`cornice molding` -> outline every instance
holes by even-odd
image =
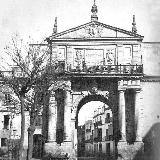
[[[129,31],[116,27],[109,25],[96,21],[92,21],[90,22],[89,22],[79,26],[66,30],[59,33],[57,33],[47,38],[51,39],[49,40],[57,39],[59,37],[64,35],[78,30],[83,28],[87,26],[91,26],[95,25],[103,27],[108,29],[113,30],[117,32],[119,32],[127,35],[132,36],[135,38],[137,38],[143,40],[144,36],[142,36],[138,34],[131,31]]]
[[[50,41],[55,42],[76,42],[91,41],[125,41],[123,40],[131,41],[135,40],[138,41],[142,41],[142,38],[136,37],[90,37],[86,38],[55,38]]]
[[[160,82],[160,76],[145,76],[140,80],[143,82]]]

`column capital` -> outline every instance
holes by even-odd
[[[139,88],[135,89],[136,94],[137,93],[139,93],[143,90],[140,88]]]
[[[125,92],[126,89],[122,88],[118,89],[118,92]]]
[[[77,120],[75,118],[71,118],[71,121],[74,122]]]

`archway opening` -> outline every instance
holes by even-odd
[[[77,151],[78,157],[98,157],[96,156],[103,157],[109,157],[113,156],[115,148],[114,145],[115,147],[113,136],[113,114],[111,109],[109,105],[108,105],[102,101],[97,101],[99,100],[93,101],[92,100],[84,104],[80,107],[79,108],[77,115]]]

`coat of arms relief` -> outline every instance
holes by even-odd
[[[90,37],[101,37],[103,31],[103,27],[99,25],[94,24],[90,26],[86,26],[85,28],[85,32],[88,34],[85,36]]]

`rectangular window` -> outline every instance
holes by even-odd
[[[107,113],[106,116],[105,123],[110,123],[111,117],[110,118],[110,113]]]
[[[96,144],[94,144],[94,152],[96,152]]]
[[[108,141],[109,139],[108,129],[106,129],[106,136],[105,140]]]
[[[39,114],[36,120],[35,126],[41,126],[42,124],[42,116],[40,115]]]
[[[127,46],[129,47],[125,47],[124,50],[124,57],[125,59],[124,58],[125,64],[131,64],[132,56],[132,54],[131,47]]]
[[[110,116],[110,113],[107,113],[106,115],[106,119],[107,117],[109,120]]]
[[[5,101],[9,103],[11,102],[11,95],[9,94],[5,94]]]
[[[1,147],[7,146],[7,138],[1,138]]]
[[[110,143],[106,143],[106,153],[109,157],[110,155]]]
[[[102,128],[98,129],[98,140],[101,141],[102,141],[102,129],[100,129]]]
[[[9,129],[9,115],[4,115],[4,129]]]
[[[99,152],[102,153],[102,144],[100,142],[99,147]]]

